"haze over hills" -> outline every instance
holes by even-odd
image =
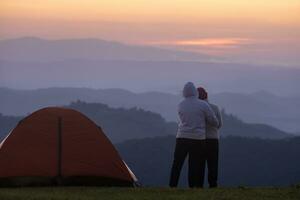
[[[40,62],[28,62],[0,61],[0,86],[5,87],[23,89],[30,89],[54,87],[77,87],[100,88],[122,88],[131,90],[136,92],[157,91],[172,93],[178,93],[186,81],[192,81],[198,85],[203,85],[211,91],[215,93],[225,92],[248,93],[252,93],[262,90],[286,96],[290,96],[299,95],[298,85],[300,85],[300,69],[257,67],[249,64],[211,63],[180,61],[114,61],[71,60],[66,61]]]
[[[151,111],[158,112],[165,118],[172,121],[176,120],[176,106],[180,99],[179,94],[184,83],[191,80],[197,85],[204,86],[209,91],[211,100],[247,122],[260,123],[265,123],[290,132],[299,132],[299,102],[300,68],[287,68],[279,66],[259,65],[248,63],[228,63],[205,55],[189,52],[168,50],[146,46],[133,46],[115,42],[96,39],[71,39],[51,40],[29,37],[15,39],[0,40],[0,87],[22,89],[50,88],[38,90],[17,90],[1,89],[0,98],[0,113],[23,115],[35,109],[48,105],[64,105],[78,99],[90,102],[102,102],[117,107],[131,107],[136,106]],[[88,88],[122,88],[139,93],[139,94],[117,89],[109,90],[75,89],[83,87]],[[25,100],[20,104],[20,98]]]
[[[211,98],[212,101],[226,109],[227,112],[235,114],[245,121],[254,123],[257,122],[265,123],[290,132],[299,132],[300,128],[299,122],[300,118],[300,98],[296,96],[294,97],[284,97],[280,96],[264,91],[252,93],[251,94],[231,93],[221,93],[213,95]]]
[[[159,91],[171,93],[178,93],[185,81],[192,81],[199,85],[204,85],[211,91],[215,93],[225,92],[250,93],[264,90],[281,95],[299,95],[298,86],[300,82],[300,68],[288,68],[279,66],[259,65],[251,63],[231,63],[223,61],[200,54],[181,51],[174,51],[150,47],[132,46],[119,43],[94,39],[45,40],[40,38],[20,38],[0,41],[0,87],[24,89],[55,87],[78,87],[101,88],[122,88],[137,92],[154,91]]]
[[[81,100],[87,102],[96,102],[103,103],[116,108],[117,107],[129,108],[136,107],[140,108],[161,114],[167,121],[177,121],[177,115],[176,111],[177,105],[181,99],[180,95],[158,92],[153,92],[135,93],[121,89],[99,89],[77,88],[53,88],[33,90],[17,90],[4,88],[0,88],[0,113],[7,115],[25,115],[46,106],[67,105],[72,101]],[[232,113],[247,122],[268,124],[288,132],[299,132],[300,128],[298,123],[300,119],[300,97],[282,97],[263,91],[251,94],[227,93],[221,93],[209,95],[210,100],[226,110],[227,113]]]
[[[177,123],[173,122],[168,122],[158,114],[140,109],[136,108],[125,109],[123,108],[112,108],[100,103],[87,103],[80,101],[76,101],[64,107],[72,108],[81,112],[87,116],[103,129],[112,142],[116,143],[131,139],[143,138],[159,136],[175,135],[177,131]],[[246,137],[251,137],[275,139],[280,139],[294,136],[285,132],[265,124],[250,124],[242,121],[236,117],[223,112],[224,124],[223,128],[221,130],[220,134],[224,137],[232,135]],[[10,130],[14,128],[22,117],[16,117],[0,115],[0,138],[2,138],[9,133]]]

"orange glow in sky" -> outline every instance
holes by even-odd
[[[99,20],[120,21],[143,22],[182,21],[184,22],[212,20],[247,20],[252,21],[260,20],[275,23],[289,23],[287,24],[299,23],[300,17],[300,1],[298,0],[236,0],[162,0],[158,1],[140,0],[1,0],[0,4],[1,8],[1,17],[16,18],[32,18],[82,20]]]
[[[46,38],[99,38],[107,40],[114,40],[134,44],[149,44],[200,47],[235,47],[240,50],[246,46],[254,49],[260,45],[264,52],[266,43],[273,49],[285,49],[300,50],[300,0],[182,0],[159,0],[155,1],[143,0],[0,0],[0,39],[27,36],[34,36]],[[262,41],[262,44],[257,44],[256,41]]]
[[[162,43],[157,42],[157,44],[170,45],[189,46],[208,46],[221,47],[238,45],[242,44],[246,44],[251,41],[249,39],[241,38],[205,38],[207,39],[188,40],[181,40],[165,42],[160,42]]]

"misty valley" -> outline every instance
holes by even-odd
[[[266,186],[270,185],[279,186],[285,186],[299,183],[300,178],[300,163],[297,157],[300,150],[300,138],[265,124],[252,124],[244,122],[234,115],[228,114],[223,111],[224,126],[221,131],[220,152],[220,183],[225,186]],[[177,125],[175,122],[168,122],[158,114],[138,108],[113,108],[101,103],[88,103],[81,101],[76,101],[64,106],[77,110],[85,114],[102,128],[110,139],[116,146],[120,153],[127,163],[135,172],[142,184],[146,186],[166,186],[168,180],[175,141],[175,136]],[[19,123],[25,116],[8,116],[0,114],[0,133],[2,139]],[[182,178],[180,184],[181,186],[185,187],[187,183],[185,182],[186,178]],[[186,177],[186,166],[181,176]],[[291,160],[293,161],[293,165],[287,165]]]

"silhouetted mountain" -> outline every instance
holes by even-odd
[[[112,107],[117,107],[130,108],[135,107],[140,108],[161,114],[167,121],[177,121],[177,115],[176,111],[177,105],[181,99],[180,95],[175,95],[166,93],[156,92],[134,93],[126,90],[118,89],[100,89],[76,88],[53,88],[33,90],[16,90],[4,88],[0,88],[0,112],[6,115],[24,115],[35,110],[47,106],[60,105],[66,105],[78,99],[87,102],[98,102],[106,104]],[[209,95],[210,100],[221,108],[225,108],[227,113],[232,113],[247,122],[268,124],[289,132],[299,132],[300,128],[299,124],[300,116],[300,98],[296,97],[281,97],[262,91],[261,92],[252,94],[228,93],[222,93]]]
[[[281,140],[264,140],[256,138],[254,139],[235,137],[228,137],[220,139],[220,154],[219,177],[219,181],[222,186],[286,186],[300,183],[300,160],[297,159],[300,152],[300,137]],[[116,145],[119,151],[129,166],[136,174],[142,184],[153,186],[166,186],[168,183],[175,142],[175,136],[169,136],[165,137],[150,138],[127,141]],[[186,180],[186,165],[181,174],[181,185],[187,185]]]
[[[233,115],[227,115],[227,114],[223,112],[222,114],[224,122],[224,125],[220,132],[221,136],[233,136],[252,137],[256,138],[254,137],[265,139],[279,139],[287,137],[291,137],[292,135],[285,133],[285,132],[271,126],[265,124],[251,123],[246,123],[241,120],[237,117]]]
[[[107,104],[112,107],[120,107],[129,108],[136,107],[155,112],[161,113],[166,119],[175,119],[176,115],[176,106],[180,99],[180,96],[156,92],[138,93],[140,94],[121,89],[103,89],[73,88],[53,88],[33,90],[16,90],[4,88],[0,88],[0,112],[9,115],[23,115],[46,106],[60,106],[69,104],[72,101],[81,100],[87,102],[97,102]]]
[[[176,131],[176,124],[171,122],[167,122],[158,114],[149,111],[145,111],[141,109],[133,108],[129,109],[117,108],[111,108],[106,105],[98,103],[86,103],[78,101],[72,103],[67,107],[78,110],[86,115],[96,123],[103,128],[104,131],[113,142],[117,142],[135,138],[143,138],[147,137],[167,135]]]
[[[190,52],[171,50],[167,50],[153,47],[143,46],[135,46],[123,44],[122,43],[89,38],[87,39],[70,39],[50,40],[32,37],[21,38],[4,40],[0,40],[0,60],[23,61],[43,61],[41,62],[79,59],[88,60],[198,60],[209,59],[210,56],[198,54]]]
[[[127,109],[121,108],[111,108],[106,105],[99,103],[87,103],[78,101],[72,103],[67,107],[75,109],[83,113],[93,120],[96,123],[103,128],[108,137],[115,143],[131,139],[160,136],[175,135],[177,130],[177,123],[173,122],[167,122],[158,114],[140,109],[136,108]],[[221,135],[224,137],[231,135],[236,135],[246,137],[254,137],[278,139],[292,136],[271,126],[260,124],[248,124],[243,122],[236,117],[228,115],[223,112],[224,126],[221,131]],[[10,129],[14,128],[20,118],[19,116],[14,118],[2,116],[0,119],[4,121],[0,123],[0,130],[6,130],[8,131],[4,133],[1,131],[2,134],[7,134]],[[6,123],[8,121],[11,123]]]
[[[177,125],[173,122],[166,122],[159,114],[153,113],[149,111],[145,111],[141,109],[133,108],[128,109],[120,108],[111,108],[106,105],[99,103],[86,103],[79,101],[72,103],[66,107],[78,110],[86,115],[101,127],[105,132],[110,139],[114,142],[118,142],[130,139],[139,138],[152,137],[157,136],[168,135],[175,132]],[[17,124],[23,117],[19,117],[3,116],[1,113],[0,118],[0,139],[5,137]]]

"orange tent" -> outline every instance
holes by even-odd
[[[136,178],[122,159],[113,145],[98,126],[84,115],[77,111],[70,109],[53,107],[49,107],[37,111],[20,121],[16,128],[4,139],[0,145],[0,185],[43,185],[47,184],[70,185],[100,185],[123,186],[131,186],[136,182]]]

